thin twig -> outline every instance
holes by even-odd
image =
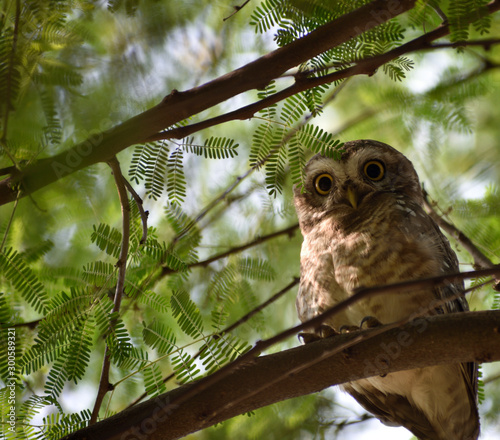
[[[118,276],[115,290],[114,303],[112,313],[117,314],[120,309],[125,282],[126,271],[130,238],[130,207],[126,185],[118,161],[116,157],[108,162],[113,174],[118,193],[122,211],[122,240],[119,258],[116,264],[118,268]],[[98,390],[94,406],[89,423],[90,425],[96,423],[101,405],[105,396],[113,387],[109,380],[110,358],[109,346],[106,344]],[[110,329],[114,328],[116,324],[116,317],[110,321]]]
[[[483,269],[495,267],[495,264],[485,255],[481,252],[477,246],[473,243],[471,239],[455,226],[447,221],[435,211],[434,206],[438,206],[436,202],[430,202],[428,194],[423,188],[424,202],[424,207],[433,220],[445,231],[462,245],[465,250],[471,255],[474,261],[473,266],[476,269]],[[500,279],[495,277],[495,282],[493,288],[498,292],[500,288]]]
[[[292,236],[299,226],[298,223],[284,229],[266,235],[260,236],[249,242],[243,245],[229,249],[228,251],[218,254],[201,261],[190,264],[187,266],[188,268],[201,267],[205,267],[214,262],[240,252],[261,244],[264,242],[283,235]],[[161,278],[177,271],[165,266],[164,265],[160,278]]]
[[[14,217],[19,201],[19,199],[21,192],[22,191],[18,190],[18,196],[15,201],[14,204],[8,223],[5,230],[1,245],[0,246],[0,252],[2,252],[7,239],[8,234],[10,230]]]
[[[148,226],[147,222],[149,214],[149,211],[145,211],[143,205],[143,201],[141,197],[137,193],[128,180],[123,177],[123,181],[128,191],[134,199],[139,211],[141,217],[143,232],[140,242],[142,244],[146,242],[147,238],[148,230]]]
[[[197,216],[197,217],[188,224],[174,237],[172,241],[172,245],[174,245],[181,239],[201,220],[215,207],[222,201],[244,180],[248,177],[255,171],[256,167],[253,167],[248,170],[242,175],[238,176],[232,184],[217,197],[213,200],[206,206],[202,210]]]
[[[246,0],[241,6],[238,5],[233,7],[234,9],[234,11],[228,16],[224,18],[223,17],[223,21],[225,21],[229,19],[237,13],[245,6],[250,2],[250,0]]]
[[[300,278],[296,277],[286,286],[263,303],[256,307],[241,318],[228,327],[222,330],[221,334],[226,334],[232,331],[239,326],[246,322],[252,317],[274,302],[281,297],[287,292],[294,287],[299,284]]]

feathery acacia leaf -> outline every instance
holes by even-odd
[[[338,160],[342,151],[341,149],[343,144],[338,140],[334,139],[333,135],[314,125],[308,124],[301,129],[296,135],[298,140],[304,148],[308,149],[315,153]]]
[[[170,151],[166,142],[157,142],[136,146],[133,154],[129,171],[129,175],[131,180],[136,183],[140,183],[144,179],[147,196],[155,200],[161,197],[165,189],[165,185],[169,156]]]
[[[208,339],[206,343],[200,348],[200,358],[204,367],[208,374],[212,373],[225,364],[232,361],[243,354],[251,348],[251,345],[241,340],[234,335],[221,335],[223,336]]]
[[[202,336],[204,331],[201,313],[195,303],[190,299],[189,294],[185,291],[177,291],[172,294],[171,301],[172,314],[177,321],[181,329],[189,336],[194,337],[198,337]]]
[[[97,245],[98,247],[109,255],[117,259],[119,258],[120,250],[121,248],[122,236],[121,232],[116,229],[111,227],[106,224],[102,223],[97,227],[93,224],[93,232],[91,235],[91,241]]]
[[[158,312],[165,313],[168,309],[169,305],[167,300],[162,296],[153,291],[145,290],[138,298],[141,303],[145,304],[149,307]]]
[[[158,395],[166,391],[166,387],[159,367],[157,363],[152,363],[142,370],[144,381],[145,390],[149,397],[153,397]]]
[[[187,152],[202,156],[207,159],[221,159],[232,158],[238,155],[237,150],[238,144],[233,139],[222,137],[213,137],[213,136],[205,141],[203,145],[198,145],[194,144],[194,140],[192,139],[183,144],[183,147]]]
[[[143,333],[144,342],[152,348],[157,350],[160,355],[171,353],[176,348],[176,337],[172,329],[157,321],[153,321],[150,325],[146,326],[143,322]]]
[[[201,371],[197,365],[194,358],[190,355],[182,350],[176,354],[172,356],[172,364],[174,371],[176,375],[176,379],[181,383],[185,383],[189,381],[192,381],[200,377],[199,376]]]
[[[39,313],[45,313],[47,310],[48,297],[44,287],[30,267],[26,263],[21,254],[17,253],[14,249],[9,248],[0,252],[0,270],[2,277],[18,289],[27,302]]]
[[[237,265],[237,269],[242,276],[251,279],[267,281],[273,281],[276,277],[276,273],[274,269],[270,263],[266,260],[251,258],[243,258],[238,260]]]
[[[167,191],[170,204],[181,204],[184,200],[186,196],[186,182],[183,167],[183,149],[178,146],[170,155],[167,162]]]

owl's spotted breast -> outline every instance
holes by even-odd
[[[413,228],[410,233],[409,217],[424,214],[419,206],[408,207],[405,211],[396,209],[387,211],[391,203],[401,207],[401,203],[390,199],[387,194],[382,194],[379,198],[380,205],[367,210],[366,219],[362,215],[362,211],[356,210],[338,219],[327,215],[304,237],[301,255],[302,275],[305,280],[315,280],[314,284],[304,280],[299,293],[298,306],[301,319],[308,319],[345,299],[358,287],[362,286],[366,287],[389,284],[443,273],[439,260],[441,256],[436,250],[436,237],[431,234],[416,234]],[[379,295],[357,303],[341,315],[334,316],[328,324],[337,329],[343,325],[358,325],[365,316],[372,316],[384,323],[390,323],[404,318],[420,309],[424,310],[435,297],[434,292],[427,290],[409,293]],[[306,303],[313,296],[317,307],[311,309],[299,305]],[[386,246],[379,245],[386,242]]]
[[[317,315],[351,295],[357,287],[379,286],[458,271],[458,261],[448,242],[434,222],[421,207],[423,199],[417,175],[410,161],[390,146],[374,141],[363,140],[346,143],[344,155],[337,161],[319,156],[312,158],[305,170],[305,191],[296,188],[294,200],[304,240],[301,252],[301,280],[297,302],[299,318],[304,321]],[[476,404],[477,368],[473,363],[431,367],[389,374],[383,378],[377,376],[346,384],[345,388],[368,410],[375,414],[383,423],[405,426],[421,439],[435,440],[456,439],[476,439],[480,430]],[[357,303],[324,322],[338,331],[344,325],[358,325],[365,316],[372,316],[385,324],[431,311],[440,313],[468,310],[465,298],[456,298],[464,288],[460,282],[437,288],[378,295]]]

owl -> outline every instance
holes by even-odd
[[[371,140],[358,140],[345,143],[340,161],[316,155],[306,164],[304,188],[294,188],[294,201],[303,237],[301,252],[301,279],[296,303],[299,319],[305,321],[314,317],[350,296],[356,288],[383,285],[458,272],[458,261],[447,240],[433,220],[423,209],[423,196],[418,177],[410,161],[402,154],[387,144]],[[421,440],[476,440],[480,432],[477,406],[477,364],[463,363],[422,368],[362,379],[344,384],[342,388],[354,397],[365,409],[390,426],[404,426]],[[439,287],[375,296],[358,302],[323,323],[335,333],[358,327],[363,323],[370,325],[388,324],[431,309],[433,313],[449,313],[469,310],[464,296],[456,297],[464,290],[463,283],[449,283]],[[324,336],[324,325],[313,334],[311,339]]]

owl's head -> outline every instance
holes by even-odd
[[[422,204],[422,193],[417,175],[412,164],[405,156],[389,145],[373,140],[357,140],[344,143],[344,152],[339,161],[316,154],[305,166],[305,181],[304,190],[297,186],[294,190],[294,201],[302,229],[308,229],[327,215],[336,218],[347,216],[353,218],[361,216],[365,217],[384,204],[390,203],[396,198]]]

